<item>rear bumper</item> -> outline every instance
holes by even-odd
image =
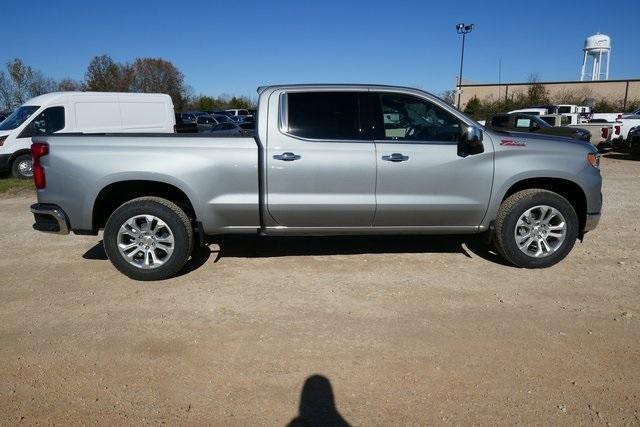
[[[31,206],[31,211],[34,216],[34,221],[33,228],[38,231],[59,234],[69,234],[70,230],[68,218],[63,210],[57,206],[58,205],[37,203]]]

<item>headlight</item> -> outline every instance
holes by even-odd
[[[592,152],[587,154],[587,162],[592,166],[597,169],[601,168],[600,167],[600,155],[601,154]]]

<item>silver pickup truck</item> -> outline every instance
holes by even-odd
[[[36,230],[57,233],[96,234],[104,228],[104,248],[113,265],[125,275],[138,280],[159,280],[173,276],[183,268],[195,245],[207,241],[208,236],[246,233],[271,235],[408,234],[457,234],[486,233],[506,260],[517,266],[529,268],[548,267],[565,258],[577,240],[598,224],[602,205],[599,157],[593,145],[575,139],[487,130],[440,99],[419,90],[399,87],[364,85],[291,85],[260,88],[255,137],[214,137],[205,135],[60,135],[34,138],[32,149],[38,203],[32,206]]]

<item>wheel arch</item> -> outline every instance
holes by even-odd
[[[520,180],[512,184],[502,195],[498,206],[504,202],[508,197],[517,192],[528,189],[534,189],[538,188],[554,192],[564,197],[574,208],[578,217],[580,234],[584,229],[586,224],[587,210],[587,200],[585,192],[580,185],[575,182],[568,179],[553,177],[533,177]]]
[[[150,196],[163,198],[172,202],[179,206],[187,215],[193,221],[197,220],[197,214],[194,208],[194,205],[187,193],[175,185],[160,181],[140,179],[134,180],[125,180],[113,182],[102,188],[95,198],[92,209],[92,226],[95,231],[104,227],[109,216],[120,206],[130,200],[142,197],[146,197]]]

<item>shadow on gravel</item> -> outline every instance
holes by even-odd
[[[319,375],[312,375],[306,380],[301,393],[298,416],[289,423],[286,427],[303,427],[316,426],[339,427],[347,427],[351,425],[341,416],[335,405],[334,395],[330,381],[326,377]]]
[[[375,254],[424,253],[459,253],[471,259],[471,253],[486,260],[504,265],[509,265],[494,251],[493,247],[484,243],[480,237],[467,235],[463,236],[449,235],[445,236],[421,235],[419,236],[343,236],[321,237],[271,237],[249,236],[227,236],[212,240],[221,247],[215,261],[225,257],[248,258],[257,258],[299,256]]]
[[[211,246],[197,246],[184,268],[177,276],[190,273],[203,265],[215,254],[214,263],[224,258],[262,258],[299,256],[378,254],[427,253],[458,253],[472,259],[472,254],[491,262],[506,266],[511,266],[497,254],[491,245],[485,244],[479,236],[468,235],[460,236],[451,235],[445,236],[422,235],[420,236],[341,236],[319,237],[274,237],[252,236],[226,236],[212,239],[211,244],[218,244],[219,250]],[[83,254],[83,259],[107,261],[108,259],[101,241]]]
[[[196,246],[191,256],[182,270],[175,276],[177,277],[187,274],[199,268],[208,261],[213,251],[208,246]],[[84,253],[82,258],[89,260],[94,260],[107,261],[108,258],[104,250],[103,241],[100,241]]]
[[[609,152],[603,155],[604,158],[608,158],[612,159],[621,160],[640,161],[640,156],[635,156],[629,153],[617,153]]]

